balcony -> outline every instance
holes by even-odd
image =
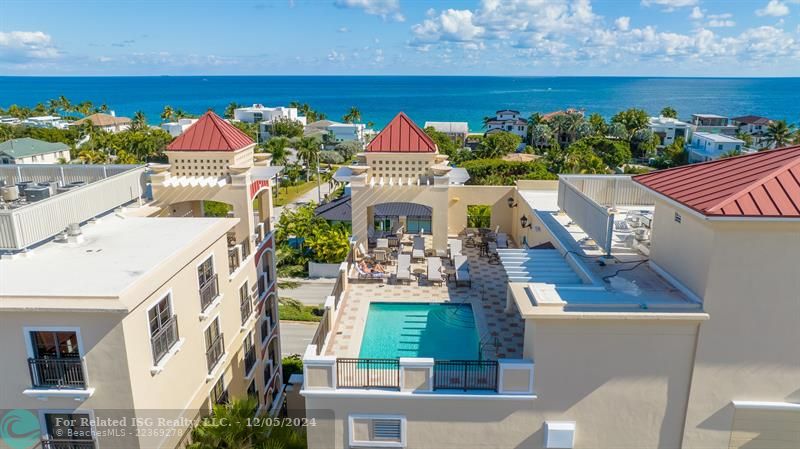
[[[214,369],[222,358],[225,352],[224,345],[224,339],[222,333],[216,337],[216,338],[209,346],[207,349],[206,354],[208,370],[209,375],[213,373]]]
[[[244,369],[245,375],[250,374],[252,370],[256,363],[256,351],[254,346],[250,346],[250,347],[245,354],[244,359],[244,365],[245,371]]]
[[[201,300],[201,308],[204,312],[208,307],[217,297],[219,292],[218,287],[218,277],[215,273],[205,284],[200,287],[199,292]]]
[[[262,320],[260,330],[261,328],[261,338],[262,344],[265,343],[272,330],[272,320],[271,316],[267,316]]]
[[[52,439],[44,439],[42,442],[42,449],[95,449],[96,446],[94,440],[84,440]]]
[[[177,321],[177,316],[173,315],[168,322],[157,331],[151,338],[151,344],[154,360],[154,365],[158,365],[159,363],[170,350],[178,341],[179,337]]]
[[[242,326],[246,326],[247,322],[252,315],[253,309],[252,304],[252,300],[248,294],[248,297],[242,299],[240,306],[241,322]]]
[[[86,378],[83,366],[83,362],[81,358],[75,357],[73,358],[44,358],[36,359],[32,358],[28,359],[29,369],[33,388],[47,389],[86,389]]]
[[[229,247],[228,251],[229,273],[231,274],[235,272],[239,268],[240,264],[240,246],[236,245],[238,246]]]

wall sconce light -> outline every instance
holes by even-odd
[[[512,196],[507,199],[507,203],[509,207],[510,208],[517,207],[517,204]]]
[[[524,214],[520,219],[521,226],[523,229],[526,228],[530,228],[532,227],[532,223],[531,222],[530,224],[528,219]]]

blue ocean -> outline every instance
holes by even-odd
[[[730,116],[759,115],[796,122],[800,119],[800,78],[721,78],[565,77],[458,77],[436,76],[164,76],[160,77],[0,77],[0,108],[15,104],[30,106],[63,95],[75,102],[90,100],[96,105],[105,103],[119,115],[130,116],[137,111],[144,111],[149,123],[156,123],[165,104],[197,115],[209,109],[222,113],[229,102],[244,104],[260,103],[269,106],[285,105],[291,101],[307,103],[333,120],[339,120],[351,106],[358,106],[365,122],[371,121],[380,129],[399,111],[404,111],[416,121],[467,121],[473,131],[480,131],[483,118],[502,108],[517,109],[527,116],[531,111],[546,112],[572,107],[599,113],[607,118],[628,107],[639,107],[655,115],[666,105],[674,107],[683,119],[694,113],[713,113]]]

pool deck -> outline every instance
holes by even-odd
[[[426,281],[412,281],[409,285],[351,281],[340,306],[337,318],[325,349],[325,355],[355,359],[359,355],[370,302],[433,303],[471,303],[475,317],[479,338],[483,346],[483,357],[487,359],[504,358],[521,358],[523,349],[524,321],[518,313],[510,314],[505,313],[507,281],[502,265],[490,265],[487,257],[479,257],[479,248],[463,248],[463,252],[469,259],[472,287],[456,286],[452,281],[445,286],[428,285]],[[412,268],[424,267],[424,263],[414,263]],[[454,340],[453,345],[461,344]],[[388,268],[394,270],[393,265]]]

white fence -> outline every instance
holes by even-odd
[[[53,236],[64,230],[70,223],[82,223],[94,217],[104,214],[141,197],[144,190],[144,176],[145,168],[141,166],[51,166],[38,166],[0,167],[0,175],[10,184],[16,179],[40,182],[49,181],[88,181],[87,185],[64,192],[43,200],[13,209],[0,210],[0,250],[17,250],[29,247]]]

